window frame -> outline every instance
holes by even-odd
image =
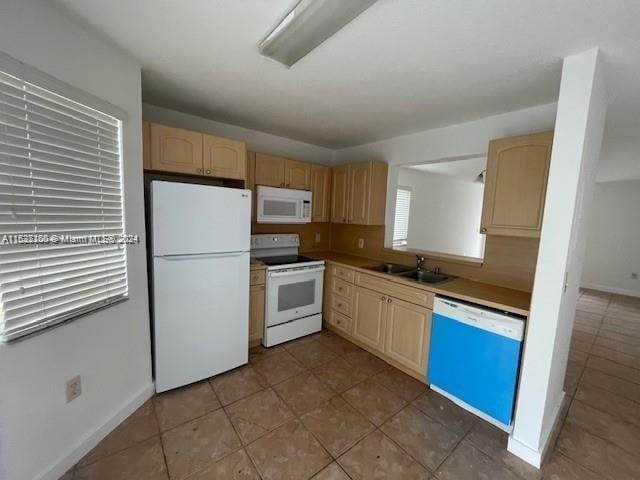
[[[24,63],[0,51],[0,71],[21,82],[33,85],[36,89],[45,90],[68,101],[78,104],[83,108],[97,112],[96,119],[100,115],[110,117],[115,121],[118,141],[117,152],[119,196],[120,204],[118,224],[124,236],[127,231],[124,164],[124,138],[125,126],[128,121],[127,112],[120,108]],[[25,331],[8,331],[3,318],[0,322],[0,344],[7,344],[22,341],[84,316],[129,300],[129,262],[126,243],[117,248],[122,250],[122,272],[124,292],[105,299],[50,316],[34,322],[32,328],[25,328]],[[64,209],[73,207],[63,204],[60,209],[60,216],[70,216]],[[90,286],[90,280],[82,279],[81,283],[73,284],[80,287]],[[36,249],[33,260],[41,261]],[[66,300],[61,305],[74,303]],[[66,220],[67,224],[74,224],[70,220]],[[79,295],[86,290],[80,288]],[[0,304],[5,304],[3,299]],[[26,257],[26,261],[31,261]]]

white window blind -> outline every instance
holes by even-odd
[[[397,191],[396,200],[395,218],[393,236],[393,246],[407,246],[408,228],[411,197],[411,190],[407,187],[398,187]]]
[[[121,159],[121,122],[117,119],[0,71],[0,340],[10,341],[120,300],[127,297],[126,249],[122,243],[124,231]]]

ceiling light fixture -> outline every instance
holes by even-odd
[[[258,48],[260,53],[290,67],[327,39],[333,35],[378,0],[301,0],[260,44]]]

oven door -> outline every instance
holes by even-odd
[[[267,327],[282,324],[293,320],[322,312],[323,280],[324,265],[311,268],[305,268],[268,272],[267,284],[266,315],[265,323]]]

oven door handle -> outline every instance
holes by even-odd
[[[277,271],[269,272],[269,277],[275,278],[279,277],[299,275],[306,274],[304,275],[319,273],[325,270],[325,266],[318,266],[320,267],[315,267],[311,269],[304,269],[289,271]]]

